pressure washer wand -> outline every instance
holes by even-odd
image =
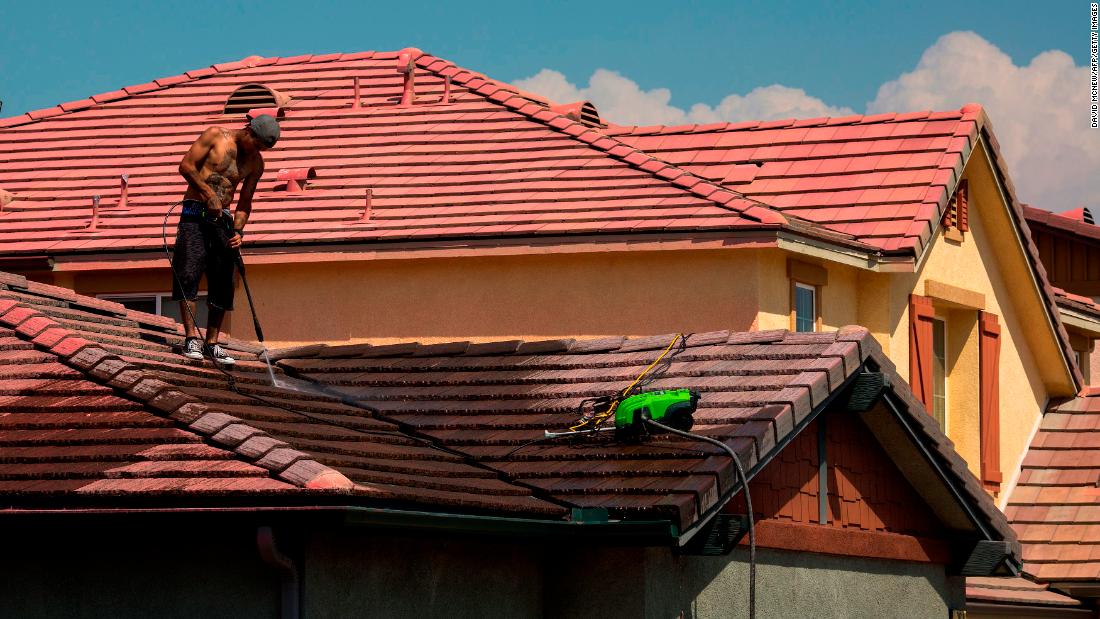
[[[250,309],[255,332],[258,340],[262,346],[264,343],[264,336],[261,325],[256,314],[253,300],[247,278],[245,266],[241,253],[238,248],[237,253],[237,260],[242,282]]]
[[[277,387],[282,386],[276,377],[267,350],[261,325],[258,319],[247,278],[245,266],[239,247],[236,253],[241,279],[246,295],[252,317],[254,328],[258,341],[262,347],[262,355],[267,365],[269,376],[272,386]]]
[[[282,386],[277,379],[274,372],[272,364],[269,358],[262,327],[258,318],[247,277],[245,264],[243,260],[243,256],[239,246],[235,251],[238,266],[241,279],[246,295],[257,339],[263,349],[262,355],[267,365],[269,376],[272,386],[278,387]],[[234,233],[233,224],[231,219],[223,216],[222,220],[231,238]]]

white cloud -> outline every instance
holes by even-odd
[[[1058,211],[1082,205],[1100,205],[1100,130],[1089,129],[1088,67],[1076,66],[1068,54],[1055,50],[1041,53],[1024,66],[1018,66],[1001,50],[973,32],[955,32],[943,36],[923,53],[915,69],[881,85],[875,99],[867,105],[867,113],[957,109],[968,102],[982,103],[991,119],[1020,199],[1036,206]],[[831,106],[801,89],[775,84],[754,89],[744,95],[732,93],[713,106],[699,102],[685,109],[670,104],[672,93],[666,88],[643,90],[636,82],[611,70],[597,69],[583,87],[569,82],[562,73],[547,68],[515,84],[558,102],[592,100],[606,120],[623,124],[671,124],[851,115],[850,108]]]
[[[621,124],[665,124],[706,123],[719,121],[764,120],[797,117],[838,116],[853,113],[847,108],[829,106],[819,99],[809,96],[803,90],[779,85],[759,87],[744,95],[732,94],[713,107],[703,103],[696,103],[686,110],[670,104],[671,91],[663,87],[645,91],[634,81],[616,72],[599,68],[592,75],[587,86],[583,88],[569,82],[561,72],[543,68],[537,75],[514,82],[519,88],[539,94],[557,102],[592,101],[605,119]]]
[[[957,108],[968,102],[981,103],[989,116],[1020,200],[1035,206],[1057,211],[1100,202],[1100,178],[1094,173],[1100,166],[1100,130],[1089,129],[1089,76],[1087,67],[1076,66],[1068,54],[1057,50],[1042,52],[1024,66],[1016,66],[1011,58],[994,45],[973,32],[953,32],[942,37],[923,54],[916,68],[881,86],[875,100],[868,105],[869,112]]]

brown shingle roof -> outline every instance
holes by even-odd
[[[119,450],[151,432],[177,437],[234,463],[207,466],[277,479],[293,491],[344,492],[348,502],[451,512],[491,513],[561,520],[577,507],[601,507],[626,520],[668,520],[685,530],[735,487],[729,457],[705,444],[658,435],[636,443],[593,441],[543,443],[512,451],[545,431],[568,428],[579,399],[620,391],[665,349],[672,336],[573,341],[317,346],[281,351],[278,373],[288,384],[305,384],[285,371],[315,380],[312,394],[270,387],[256,345],[229,341],[241,359],[231,373],[235,387],[209,365],[188,361],[172,350],[182,340],[180,327],[170,320],[0,273],[0,348],[10,361],[27,363],[10,378],[21,402],[6,401],[3,420],[18,417],[27,428],[0,430],[0,440],[18,440],[22,433],[57,457],[31,450],[5,453],[8,474],[36,480],[77,478],[79,472],[66,469],[65,442]],[[725,441],[739,453],[749,468],[762,466],[859,371],[877,368],[894,377],[894,368],[865,329],[849,327],[833,333],[721,332],[688,335],[645,388],[691,387],[702,392],[695,430]],[[1007,523],[935,424],[895,376],[893,391],[917,439],[929,449],[994,538],[1015,540]],[[109,440],[94,424],[107,421],[106,413],[114,413]],[[32,500],[7,496],[8,505],[27,507]],[[70,487],[55,486],[54,494],[72,497]],[[64,397],[50,389],[70,388]]]
[[[575,507],[602,507],[621,517],[636,514],[671,515],[682,524],[690,523],[734,483],[728,459],[707,446],[659,436],[636,445],[615,445],[597,441],[539,443],[514,452],[515,448],[550,431],[562,431],[576,418],[574,409],[582,398],[611,394],[627,386],[670,343],[674,334],[646,338],[525,342],[318,346],[276,351],[281,366],[295,374],[311,378],[381,411],[385,419],[468,455],[520,485],[536,488],[551,501]],[[874,366],[891,375],[902,410],[922,442],[931,448],[986,526],[1014,544],[1012,529],[935,423],[896,376],[892,364],[865,329],[850,326],[831,333],[791,333],[786,331],[693,333],[675,351],[667,368],[645,388],[694,388],[702,393],[693,431],[728,442],[750,469],[771,459],[817,408],[859,370]]]
[[[1050,405],[1022,463],[1019,481],[1010,498],[1006,512],[1022,543],[1026,570],[1043,581],[1100,581],[1100,477],[1100,391],[1089,389],[1083,396]]]
[[[1080,600],[1050,590],[1049,585],[1037,583],[1021,577],[967,577],[966,582],[966,594],[968,606],[972,606],[975,602],[1002,605],[1023,605],[1035,607],[1078,608],[1083,606]]]

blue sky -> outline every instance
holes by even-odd
[[[51,2],[47,11],[35,2],[0,0],[0,116],[12,115],[198,67],[251,55],[288,55],[417,46],[489,75],[509,81],[532,75],[544,67],[560,71],[572,81],[582,81],[599,67],[627,75],[643,88],[668,87],[674,104],[715,103],[724,95],[774,83],[801,88],[830,104],[862,110],[882,83],[915,64],[921,53],[942,35],[953,30],[973,30],[1021,63],[1050,48],[1064,49],[1081,65],[1087,60],[1087,2],[1044,3],[1030,2],[925,2],[906,7],[889,7],[871,2],[830,3],[829,7],[808,3],[752,2],[524,2],[317,2],[270,0],[260,3],[194,0],[184,3],[116,1],[98,2]]]

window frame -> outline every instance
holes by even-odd
[[[171,290],[166,292],[114,293],[101,293],[94,296],[99,299],[118,302],[117,299],[136,299],[153,297],[155,303],[155,315],[167,317],[163,312],[165,302],[172,302],[170,298],[172,294]],[[196,302],[207,299],[207,292],[201,290],[197,293]]]
[[[804,332],[819,332],[821,328],[820,295],[820,286],[792,279],[791,286],[791,332],[803,332],[798,330],[798,306],[797,302],[799,289],[808,290],[812,295],[812,316],[813,330]]]
[[[939,323],[942,327],[943,359],[943,422],[942,431],[947,435],[950,421],[950,379],[949,362],[950,358],[949,343],[949,326],[947,317],[937,313],[931,318],[932,324],[930,359],[935,363],[936,333],[935,323]],[[933,408],[931,412],[934,420],[935,416],[934,406],[935,402],[935,392],[936,384],[934,375],[933,377],[932,390]]]

